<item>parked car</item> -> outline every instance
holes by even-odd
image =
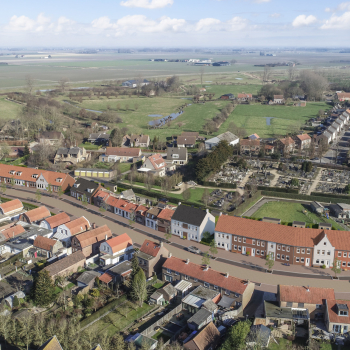
[[[177,185],[178,187],[182,186],[183,182],[179,182]]]
[[[188,251],[196,254],[201,254],[201,252],[197,247],[193,246],[189,246],[187,249]]]

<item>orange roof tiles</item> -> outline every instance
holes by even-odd
[[[278,292],[279,300],[283,302],[305,303],[308,304],[323,304],[323,299],[335,299],[334,289],[330,288],[321,288],[309,287],[309,288],[301,286],[283,285],[278,285]]]
[[[163,265],[163,267],[197,279],[203,281],[219,286],[219,287],[239,294],[243,294],[247,286],[247,281],[231,276],[226,277],[223,273],[214,270],[210,268],[206,271],[205,271],[203,266],[189,262],[187,265],[186,261],[175,257],[172,257],[167,259]]]
[[[284,99],[283,95],[274,95],[274,99]]]
[[[26,218],[27,217],[30,222],[30,223],[45,219],[46,218],[51,216],[51,214],[49,210],[44,206],[40,206],[40,207],[33,209],[23,214]]]
[[[168,208],[164,209],[159,213],[158,218],[161,219],[165,220],[170,221],[175,211],[170,209],[166,209]]]
[[[14,211],[18,211],[23,209],[23,205],[21,201],[19,199],[16,199],[3,203],[0,204],[0,207],[5,215]]]
[[[240,140],[240,145],[247,146],[260,146],[260,140],[243,139]]]
[[[112,155],[122,156],[137,157],[140,155],[141,151],[141,149],[139,148],[135,148],[117,147],[107,147],[105,153],[107,156]]]
[[[237,98],[252,98],[252,94],[238,93]]]
[[[70,221],[70,217],[64,212],[62,212],[58,214],[50,217],[45,220],[49,225],[51,229],[55,228]]]
[[[107,225],[103,225],[103,226],[85,232],[75,236],[75,238],[79,241],[81,248],[83,248],[91,245],[95,243],[103,241],[107,238],[107,239],[111,237],[112,233],[110,229],[109,229]]]
[[[286,145],[295,144],[295,141],[290,137],[285,137],[287,138],[283,138],[279,140],[282,144]]]
[[[10,239],[20,234],[25,232],[25,229],[20,225],[13,225],[13,226],[7,229],[3,230],[0,234],[2,234],[5,238],[6,239]]]
[[[311,140],[311,137],[307,134],[303,134],[301,135],[297,135],[296,137],[301,141]]]
[[[72,221],[65,223],[65,226],[69,229],[72,236],[78,234],[87,230],[90,229],[91,226],[88,220],[84,217],[80,217]]]
[[[160,249],[160,244],[149,240],[145,240],[143,244],[140,249],[140,251],[151,256],[156,257]]]
[[[327,307],[329,318],[330,323],[350,324],[350,314],[347,315],[349,316],[340,316],[338,315],[338,311],[337,304],[343,304],[347,305],[349,311],[350,309],[350,302],[349,300],[345,300],[327,299]]]
[[[138,206],[136,204],[130,203],[125,200],[110,196],[107,200],[106,203],[111,206],[128,212],[136,210]]]
[[[212,349],[214,348],[214,344],[218,343],[220,339],[220,333],[217,328],[213,323],[214,322],[211,322],[207,325],[196,334],[193,338],[183,345],[186,350],[207,350]]]
[[[41,236],[37,236],[34,241],[33,245],[34,247],[48,251],[51,251],[52,247],[58,242],[56,240],[48,238]]]
[[[162,168],[166,166],[165,160],[162,157],[159,153],[157,154],[155,154],[149,157],[148,158],[148,159],[151,163],[154,168],[155,169],[157,170]]]
[[[326,235],[330,242],[336,249],[350,251],[350,234],[346,231],[329,230],[325,231],[319,229],[299,228],[282,225],[278,225],[271,223],[236,217],[225,215],[219,217],[215,230],[219,232],[228,233],[239,236],[267,241],[293,246],[306,247],[313,247]]]
[[[114,254],[115,253],[133,245],[132,239],[129,237],[127,233],[125,233],[123,234],[112,238],[106,241],[106,242],[111,248]]]
[[[106,272],[107,273],[102,274],[99,278],[101,282],[103,282],[107,284],[113,280],[112,276]]]

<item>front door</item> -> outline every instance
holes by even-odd
[[[187,232],[183,232],[183,238],[186,239],[187,239],[188,233]]]
[[[255,256],[255,248],[252,248],[251,256]]]
[[[242,254],[246,254],[246,248],[244,245],[242,248]]]
[[[311,259],[307,258],[306,257],[305,266],[309,266],[310,260]]]

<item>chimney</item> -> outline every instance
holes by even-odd
[[[208,271],[209,267],[209,265],[205,265],[204,271]]]
[[[106,242],[108,239],[108,235],[106,233],[105,238]]]
[[[310,292],[309,286],[308,284],[306,291],[307,289],[307,292]]]
[[[178,204],[180,207],[181,203],[181,202],[179,202]]]
[[[160,245],[159,243],[160,247],[163,247],[163,241],[160,241]]]
[[[186,264],[189,264],[190,260],[191,259],[186,259]]]
[[[220,211],[219,216],[222,216],[222,212],[221,213]]]
[[[94,223],[92,223],[91,226],[92,229],[95,229],[96,228],[96,224]]]
[[[209,213],[209,209],[207,207],[206,212],[207,213]]]
[[[229,277],[229,273],[227,271],[225,274],[226,279],[227,278]]]
[[[168,258],[171,258],[172,257],[172,253],[170,252],[169,251]]]

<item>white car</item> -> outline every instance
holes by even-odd
[[[176,185],[179,187],[183,185],[183,182],[181,182]]]

